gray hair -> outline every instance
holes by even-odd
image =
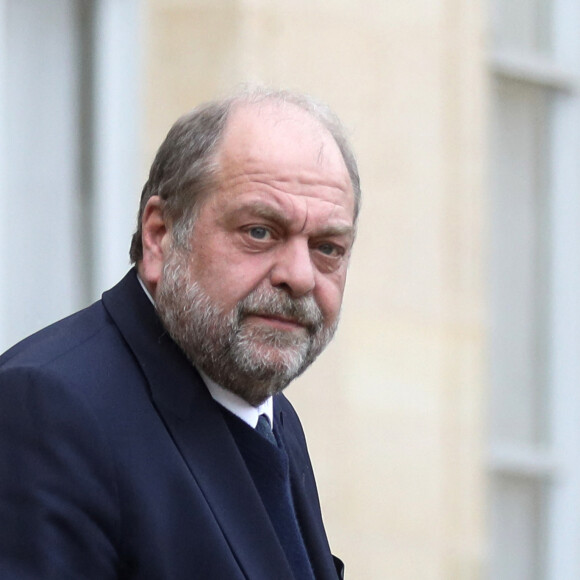
[[[142,218],[145,207],[152,196],[159,196],[163,203],[164,218],[172,225],[173,242],[178,246],[186,247],[201,199],[216,185],[220,173],[216,157],[227,121],[233,109],[240,105],[250,105],[271,102],[294,105],[308,113],[329,131],[339,148],[348,171],[354,194],[354,222],[356,223],[360,207],[361,191],[357,163],[341,122],[329,107],[306,95],[288,91],[260,87],[247,89],[226,98],[201,105],[175,122],[158,151],[151,167],[148,179],[142,191],[136,229],[131,241],[130,258],[134,264],[143,258],[142,233]]]

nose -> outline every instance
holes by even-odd
[[[270,272],[270,281],[272,286],[286,290],[292,297],[299,297],[307,294],[313,290],[315,285],[315,267],[312,262],[310,252],[307,241],[297,240],[292,240],[285,243],[276,253],[276,261]]]

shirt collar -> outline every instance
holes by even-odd
[[[253,406],[236,394],[226,389],[214,381],[198,368],[198,371],[205,383],[213,399],[253,428],[257,425],[258,419],[261,414],[266,414],[273,428],[273,403],[272,396],[256,407]]]
[[[146,295],[152,304],[155,306],[155,303],[153,298],[141,278],[139,274],[137,272],[137,279],[143,290]]]
[[[267,399],[257,407],[251,405],[239,396],[221,386],[211,379],[202,371],[197,369],[214,400],[253,428],[257,425],[258,419],[261,414],[266,414],[272,427],[274,426],[273,405],[272,396]],[[156,306],[153,298],[139,275],[136,276],[143,290],[153,305]]]

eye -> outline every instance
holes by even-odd
[[[266,239],[271,235],[268,229],[262,226],[253,226],[248,231],[249,235],[254,239],[259,240],[264,240]]]
[[[340,248],[333,244],[328,242],[320,244],[317,248],[320,252],[327,256],[336,256],[341,255]]]

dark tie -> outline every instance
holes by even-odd
[[[277,446],[277,442],[272,429],[269,418],[266,414],[261,414],[258,419],[258,422],[256,427],[256,431],[265,438],[273,444]]]
[[[259,415],[256,431],[277,448],[272,450],[272,463],[268,463],[268,468],[261,472],[261,477],[255,480],[264,503],[295,576],[299,580],[314,580],[312,568],[297,519],[293,502],[288,467],[288,458],[283,446],[279,446],[271,427],[270,420],[266,414]]]

